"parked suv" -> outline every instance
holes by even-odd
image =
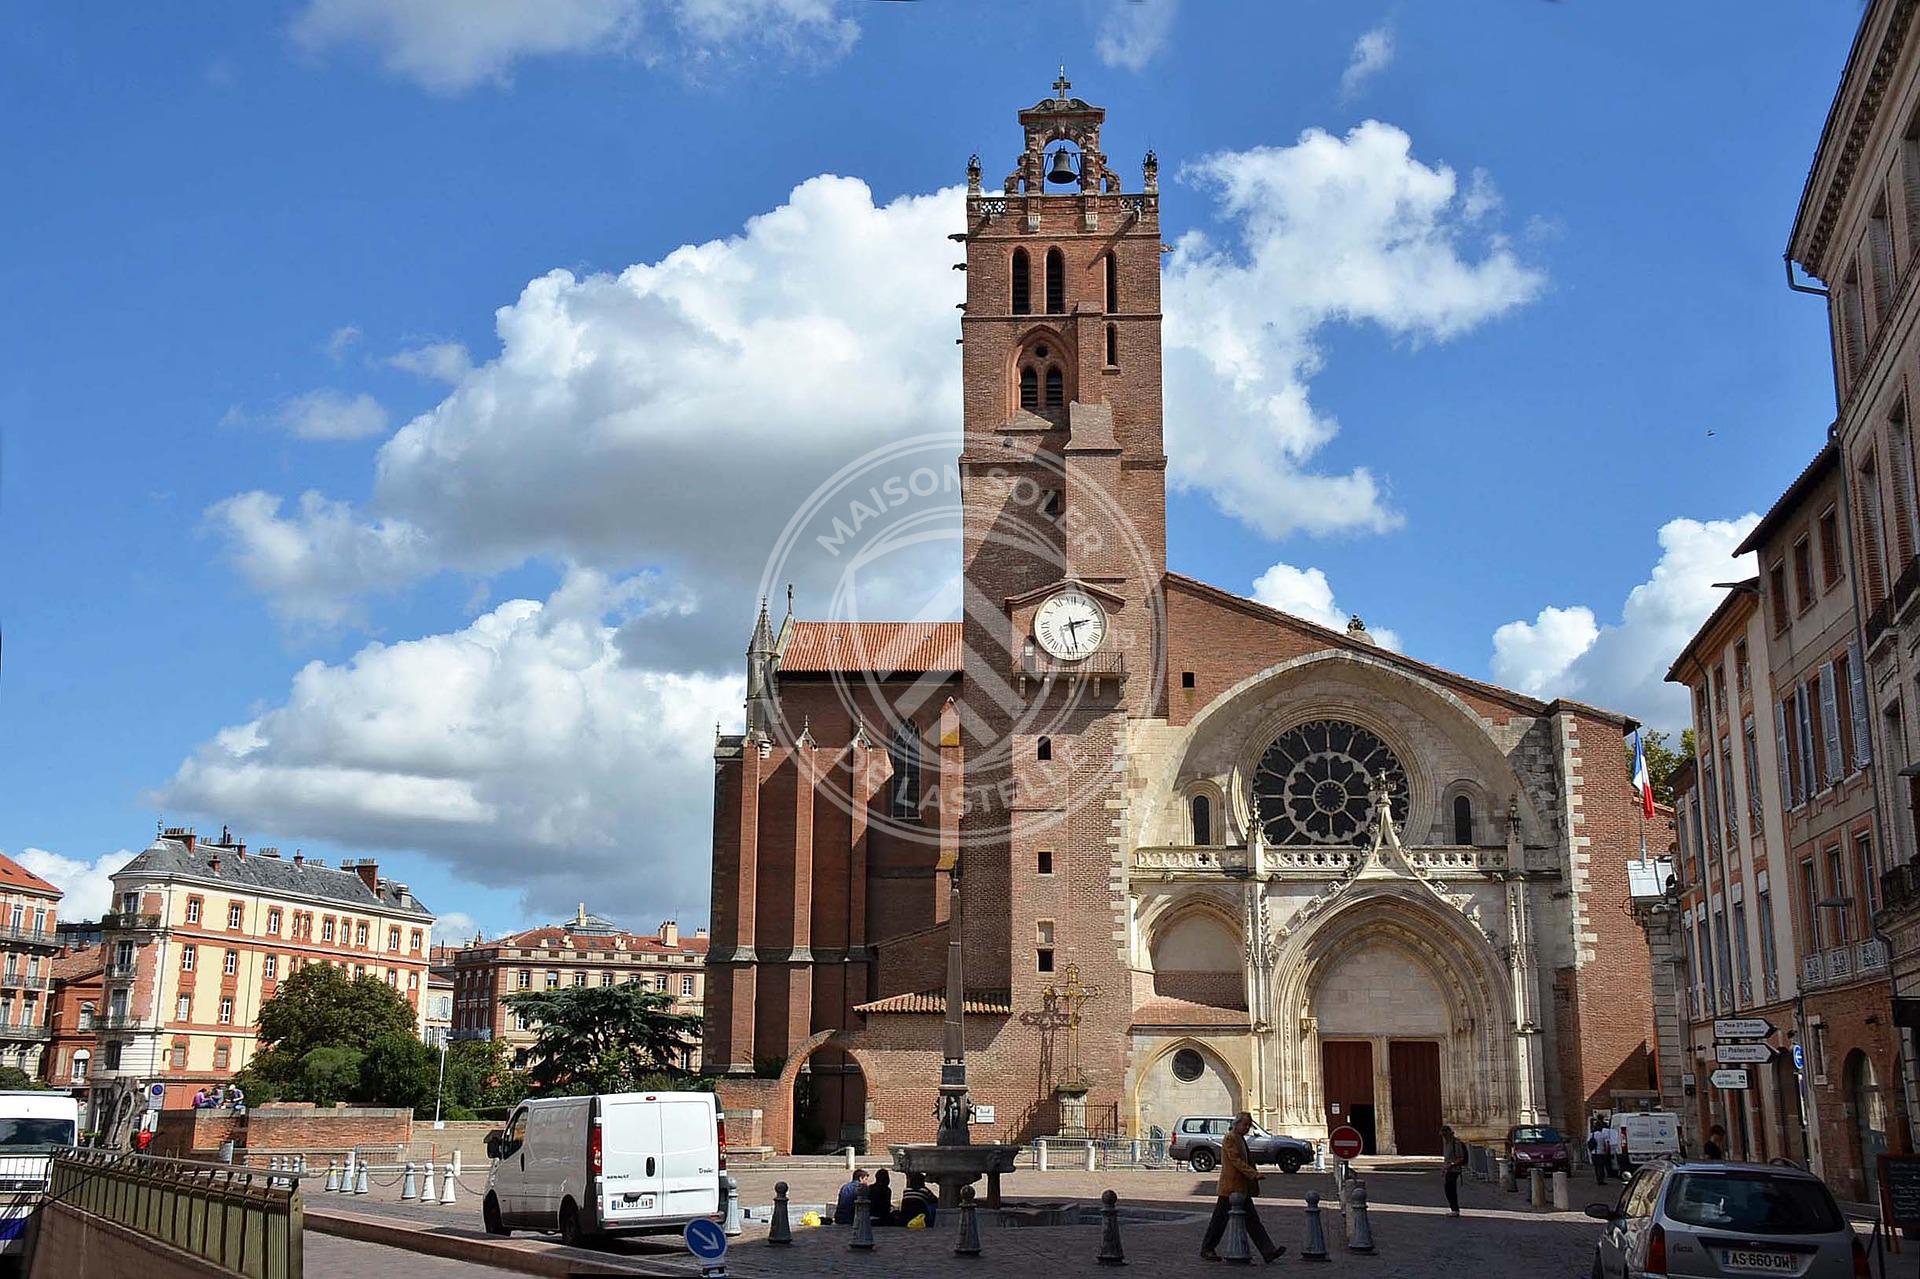
[[[1235,1120],[1229,1116],[1182,1117],[1175,1126],[1170,1147],[1170,1156],[1176,1162],[1187,1162],[1194,1172],[1207,1173],[1219,1168],[1222,1145]],[[1246,1135],[1249,1154],[1254,1164],[1271,1163],[1290,1175],[1314,1160],[1314,1149],[1308,1142],[1293,1137],[1266,1133],[1256,1123]]]
[[[1607,1223],[1593,1259],[1592,1279],[1623,1279],[1627,1276],[1664,1275],[1722,1279],[1732,1276],[1780,1275],[1798,1279],[1868,1279],[1867,1253],[1825,1184],[1809,1173],[1793,1167],[1745,1163],[1657,1161],[1638,1169],[1615,1204],[1589,1204],[1586,1213]]]

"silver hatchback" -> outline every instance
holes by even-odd
[[[1782,1276],[1792,1279],[1868,1279],[1867,1253],[1823,1181],[1795,1167],[1751,1163],[1659,1161],[1640,1168],[1623,1190],[1617,1204],[1589,1204],[1586,1214],[1607,1222],[1593,1261],[1593,1279],[1635,1279],[1648,1275],[1692,1276],[1701,1279],[1753,1279],[1757,1276]]]

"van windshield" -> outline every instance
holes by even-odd
[[[75,1121],[68,1119],[46,1118],[0,1118],[0,1148],[11,1147],[57,1145],[73,1146],[75,1139]]]
[[[1843,1220],[1829,1191],[1820,1182],[1800,1177],[1782,1177],[1760,1172],[1688,1173],[1677,1176],[1666,1200],[1665,1213],[1676,1221],[1693,1226],[1767,1234],[1829,1233],[1843,1229]]]

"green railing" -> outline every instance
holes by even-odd
[[[296,1174],[81,1148],[63,1152],[51,1160],[48,1197],[191,1254],[245,1279],[301,1279],[303,1212]]]

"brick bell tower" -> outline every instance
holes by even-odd
[[[1100,147],[1105,110],[1073,96],[1063,71],[1052,96],[1018,113],[1025,144],[1000,193],[983,190],[978,156],[969,162],[966,243],[967,298],[962,325],[965,442],[962,456],[965,676],[960,718],[967,793],[961,832],[967,983],[971,990],[1011,992],[1013,1014],[974,1094],[1024,1114],[1035,1105],[1034,1061],[1051,1060],[1054,1079],[1037,1081],[1043,1100],[1067,1074],[1055,1125],[1073,1129],[1076,1086],[1096,1109],[1123,1099],[1130,994],[1119,871],[1125,790],[1124,751],[1130,717],[1165,717],[1162,580],[1166,566],[1157,160],[1147,153],[1142,190],[1125,194]],[[1061,985],[1072,963],[1083,985],[1101,991],[1086,1003],[1075,1064],[1063,1060],[1066,1042],[1035,1025],[1046,987]],[[1031,1116],[1036,1132],[1052,1131],[1045,1100]]]

